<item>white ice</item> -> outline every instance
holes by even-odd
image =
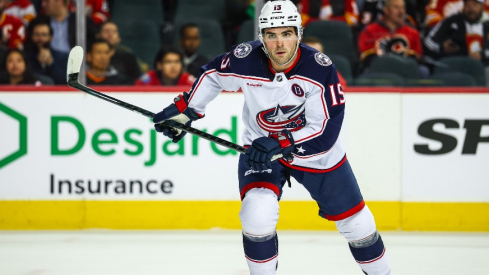
[[[176,274],[243,275],[248,273],[243,254],[240,231],[228,230],[193,231],[123,231],[101,230],[84,230],[80,231],[0,231],[0,275],[81,274]],[[381,232],[391,263],[394,275],[456,274],[489,275],[489,233],[431,233],[409,232]],[[362,274],[352,257],[344,239],[339,233],[332,231],[279,231],[279,275],[347,274]]]

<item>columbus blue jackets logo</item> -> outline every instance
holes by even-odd
[[[247,56],[252,50],[252,46],[249,44],[245,43],[241,43],[236,47],[234,51],[234,55],[239,58],[243,58]]]
[[[297,106],[282,106],[278,105],[274,108],[269,109],[258,113],[257,118],[257,122],[260,127],[265,130],[271,132],[275,132],[287,129],[291,131],[295,131],[305,126],[306,122],[305,115],[305,103]]]
[[[314,55],[314,56],[317,63],[323,66],[330,66],[332,63],[331,59],[326,55],[320,52],[319,52]]]

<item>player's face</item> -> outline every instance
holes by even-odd
[[[199,29],[194,27],[188,27],[190,28],[186,28],[180,41],[182,47],[187,55],[192,55],[197,51],[199,47],[201,42],[200,37]]]
[[[179,55],[175,53],[169,53],[164,56],[164,57],[158,67],[162,72],[163,79],[164,78],[171,79],[175,79],[181,74],[183,66]]]
[[[6,62],[6,69],[9,75],[12,76],[20,76],[25,72],[26,66],[25,61],[21,54],[17,52],[11,52],[8,56]]]
[[[49,26],[47,25],[37,25],[36,27],[35,25],[32,35],[32,40],[37,47],[40,48],[42,47],[45,48],[49,47],[49,43],[51,42],[52,37],[49,30]]]
[[[404,0],[391,0],[389,4],[389,5],[384,7],[384,12],[385,20],[389,20],[390,21],[396,25],[400,26],[404,25],[405,21],[405,5]]]
[[[296,46],[298,42],[298,37],[293,27],[283,27],[279,28],[273,28],[265,29],[263,35],[263,41],[268,51],[270,56],[276,63],[281,64],[288,62],[294,55],[295,53]]]
[[[117,25],[113,23],[106,23],[101,30],[100,33],[101,38],[108,41],[112,46],[116,46],[117,45],[121,42]]]
[[[87,54],[87,60],[90,64],[91,62],[91,67],[94,69],[101,70],[105,70],[104,71],[108,69],[110,65],[111,51],[109,45],[106,43],[97,43],[93,45],[91,53]]]
[[[478,21],[482,15],[482,14],[484,10],[484,4],[473,0],[469,0],[464,2],[463,14],[467,21],[471,23],[474,23]]]

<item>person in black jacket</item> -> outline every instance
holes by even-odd
[[[50,24],[53,30],[53,38],[51,43],[51,47],[56,50],[67,53],[76,45],[76,36],[77,32],[76,19],[76,13],[73,13],[68,10],[68,5],[70,0],[42,0],[42,7],[45,12],[45,16],[49,18]],[[86,33],[87,45],[89,45],[93,42],[95,35],[95,29],[93,21],[90,17],[86,17]]]
[[[51,48],[51,43],[53,36],[53,31],[47,19],[45,18],[36,18],[29,24],[28,33],[28,40],[26,43],[26,52],[30,64],[34,73],[49,77],[53,80],[55,84],[66,84],[66,73],[68,58],[68,54]]]
[[[114,67],[110,65],[110,61],[112,50],[109,42],[105,40],[101,39],[96,39],[93,43],[89,45],[88,50],[86,55],[86,59],[89,66],[88,67],[86,73],[86,80],[87,85],[130,85],[134,83],[128,79],[128,77],[118,72]]]
[[[489,19],[484,12],[484,0],[465,0],[462,12],[451,16],[445,19],[434,26],[425,38],[423,42],[425,48],[424,52],[426,57],[436,60],[444,57],[453,56],[468,56],[477,60],[483,61],[487,59],[484,55],[484,48],[487,43],[483,42],[489,32],[487,20]]]
[[[111,59],[111,65],[115,67],[119,72],[127,76],[133,83],[142,75],[141,70],[140,63],[137,58],[134,54],[131,49],[125,46],[121,45],[121,38],[119,34],[119,30],[117,25],[111,21],[107,21],[100,24],[100,31],[96,36],[105,40],[110,43],[113,51]]]
[[[200,68],[205,65],[210,61],[206,57],[198,53],[198,49],[200,46],[201,41],[200,38],[200,31],[197,25],[193,23],[189,23],[182,26],[180,30],[180,44],[183,50],[184,56],[184,66],[186,71],[197,78],[201,76]]]

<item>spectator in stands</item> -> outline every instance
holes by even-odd
[[[401,56],[407,58],[414,58],[419,61],[422,56],[422,49],[419,32],[414,28],[405,23],[405,5],[404,0],[386,0],[383,9],[384,16],[377,22],[371,23],[364,28],[360,34],[358,42],[360,54],[361,68],[365,69],[375,57],[391,54]],[[427,77],[429,73],[423,69],[421,72],[423,77]]]
[[[303,26],[305,26],[309,23],[318,20],[338,20],[342,21],[347,22],[349,26],[357,26],[359,18],[359,13],[357,5],[355,0],[323,0],[319,1],[307,0],[300,0],[297,6],[299,12],[302,18]]]
[[[50,24],[53,30],[54,35],[51,43],[51,47],[56,50],[67,53],[76,45],[76,35],[77,31],[76,22],[76,13],[73,13],[68,10],[68,5],[70,0],[42,0],[42,7],[46,15],[50,20]],[[95,31],[93,21],[90,17],[86,17],[86,21],[87,45],[91,44],[95,35]]]
[[[47,76],[53,80],[55,84],[66,84],[66,73],[68,58],[68,54],[56,50],[51,48],[51,43],[53,35],[53,31],[48,20],[41,18],[37,18],[30,22],[28,30],[28,43],[26,43],[26,52],[34,73]]]
[[[383,12],[383,8],[386,0],[366,0],[361,13],[361,18],[360,22],[361,26],[365,26],[371,23],[382,19]],[[426,0],[417,0],[416,2],[408,1],[405,3],[406,7],[406,23],[407,23],[414,27],[418,27],[422,25],[420,21],[419,22],[421,15],[417,14],[418,10],[418,6],[416,4],[424,8]]]
[[[133,82],[137,80],[141,75],[141,69],[138,61],[136,57],[129,48],[121,45],[121,39],[119,33],[118,26],[114,22],[110,21],[105,21],[100,26],[100,31],[98,37],[102,38],[110,43],[113,52],[110,61],[112,66],[113,66],[121,73],[125,75]]]
[[[25,40],[25,27],[20,19],[12,15],[4,13],[6,8],[7,8],[8,0],[0,0],[0,45],[4,45],[10,49],[23,49],[23,44]]]
[[[34,5],[32,4],[30,0],[13,0],[8,4],[6,9],[5,10],[5,14],[9,14],[15,16],[23,21],[24,25],[27,26],[37,15]]]
[[[97,25],[110,19],[110,12],[109,5],[107,0],[85,0],[85,12],[87,16],[91,17],[95,25]],[[71,0],[69,7],[70,12],[76,12],[76,0]]]
[[[485,4],[485,0],[464,0],[464,5],[461,13],[458,13],[447,18],[442,21],[432,29],[424,40],[425,51],[425,55],[436,60],[444,57],[453,56],[468,56],[474,59],[483,61],[485,64],[489,57],[484,53],[489,50],[487,47],[489,47],[488,43],[484,41],[489,33],[489,22],[485,23],[488,17],[484,10]]]
[[[200,35],[200,31],[197,25],[193,23],[187,23],[181,27],[180,32],[180,44],[183,50],[184,57],[183,58],[184,69],[192,75],[198,78],[201,74],[200,68],[205,65],[210,61],[207,58],[197,52],[201,44]]]
[[[426,27],[430,29],[438,23],[444,19],[461,12],[463,8],[464,4],[464,0],[430,0],[426,8],[426,14],[425,21]],[[489,15],[489,3],[484,3],[484,7],[485,13]]]
[[[166,49],[161,49],[158,53],[155,58],[154,65],[154,70],[150,71],[142,76],[136,81],[136,85],[163,85],[167,86],[172,85],[192,85],[196,78],[183,70],[183,56],[181,52],[174,48],[168,48]]]
[[[110,65],[110,61],[112,50],[110,44],[106,40],[100,39],[96,39],[89,47],[86,55],[86,59],[89,66],[86,72],[87,80],[87,85],[129,85],[133,83],[124,75],[119,73],[114,67]]]
[[[2,65],[0,76],[0,84],[21,85],[28,85],[33,84],[37,86],[41,85],[41,83],[34,75],[30,69],[24,52],[18,49],[10,49],[7,53],[6,57]]]
[[[307,36],[309,37],[304,37],[301,42],[315,49],[320,52],[324,53],[324,49],[323,45],[319,39],[315,37],[311,36]],[[337,71],[338,77],[339,79],[343,89],[346,89],[347,85],[347,83],[340,73],[341,72]]]

